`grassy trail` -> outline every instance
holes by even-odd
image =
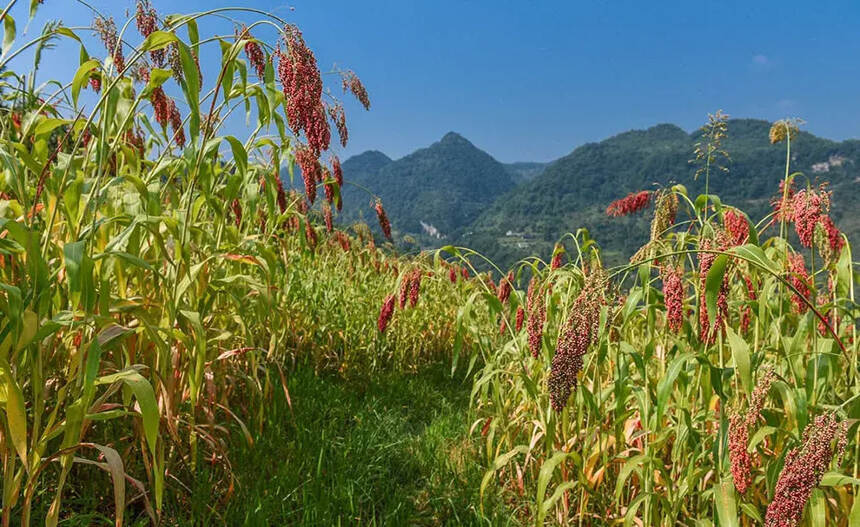
[[[485,470],[476,462],[480,459],[476,442],[467,436],[472,419],[467,398],[472,383],[450,378],[445,366],[439,365],[415,374],[391,373],[359,381],[346,381],[328,376],[318,376],[309,368],[300,368],[288,380],[293,406],[294,418],[282,397],[273,406],[269,423],[252,448],[235,449],[231,459],[238,476],[237,494],[222,517],[209,520],[235,525],[504,525],[513,523],[501,505],[489,496],[482,516],[478,491]],[[194,523],[208,520],[207,502],[196,498],[193,507]],[[194,496],[206,497],[205,488],[197,488]]]

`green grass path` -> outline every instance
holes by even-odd
[[[235,525],[504,525],[514,522],[497,500],[487,499],[483,516],[480,511],[479,486],[485,470],[479,465],[480,451],[476,440],[467,434],[472,420],[467,399],[472,382],[452,378],[441,364],[417,374],[390,373],[369,379],[350,381],[317,375],[308,368],[300,368],[287,379],[295,413],[293,418],[282,396],[269,407],[270,422],[252,448],[234,448],[231,459],[237,475],[237,492],[221,519],[209,515],[206,502],[196,498],[193,503],[195,522],[208,520]]]

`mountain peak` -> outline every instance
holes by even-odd
[[[450,131],[444,135],[439,142],[443,144],[459,144],[472,146],[472,143],[466,139],[461,135],[452,131]]]

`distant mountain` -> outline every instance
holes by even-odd
[[[505,164],[505,166],[512,175],[515,182],[519,184],[529,181],[541,174],[548,164],[549,163],[535,162],[517,162]]]
[[[672,124],[660,124],[649,129],[626,132],[600,142],[587,144],[551,164],[538,176],[502,196],[485,211],[463,233],[459,242],[482,251],[495,260],[508,264],[519,258],[533,254],[548,255],[554,242],[565,233],[584,226],[603,248],[605,257],[616,262],[627,257],[647,239],[650,214],[621,218],[608,218],[604,212],[608,204],[630,192],[678,183],[685,185],[692,198],[704,191],[704,179],[692,180],[695,169],[689,162],[693,155],[694,145],[700,138],[698,131],[691,134]],[[785,144],[771,145],[768,138],[770,122],[744,119],[728,121],[728,137],[723,147],[731,156],[728,173],[714,172],[710,179],[710,192],[719,195],[725,203],[737,206],[749,213],[754,221],[764,216],[784,174]],[[811,183],[828,181],[833,192],[833,217],[839,227],[856,241],[860,232],[860,218],[856,213],[856,200],[860,195],[860,140],[836,142],[801,133],[792,143],[792,170],[803,172]],[[807,179],[799,179],[798,185],[805,185]]]
[[[494,200],[516,186],[511,170],[458,134],[450,132],[437,142],[395,161],[379,152],[366,152],[345,161],[342,166],[347,183],[344,192],[344,209],[338,221],[347,222],[361,219],[374,226],[376,216],[370,205],[371,193],[381,197],[396,235],[410,234],[425,245],[450,241],[453,233],[472,223]]]

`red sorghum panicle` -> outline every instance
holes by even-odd
[[[287,207],[287,199],[285,190],[277,166],[273,175],[276,182],[277,196],[277,202],[279,209],[282,215],[286,211]]]
[[[350,71],[342,73],[342,85],[345,93],[348,89],[368,111],[370,107],[370,103],[367,91],[358,77],[353,71]]]
[[[732,476],[735,487],[740,494],[744,494],[747,490],[751,483],[751,474],[752,458],[747,449],[748,445],[749,430],[745,421],[742,416],[737,413],[733,413],[730,417],[729,421],[728,442],[728,447]]]
[[[506,304],[509,298],[512,291],[512,283],[514,278],[512,270],[510,271],[507,276],[502,278],[499,285],[497,293],[499,299],[502,304]]]
[[[394,295],[390,294],[385,298],[378,318],[378,329],[380,333],[384,333],[394,313],[395,301]]]
[[[287,48],[286,54],[278,47],[278,75],[286,100],[287,115],[290,128],[297,134],[304,129],[309,147],[317,157],[321,151],[328,149],[330,141],[330,131],[321,98],[323,85],[313,52],[306,46],[301,33],[297,27],[289,25],[284,28],[284,43]]]
[[[451,266],[449,269],[449,279],[452,283],[456,283],[457,281],[457,271],[455,267]]]
[[[416,269],[412,272],[412,276],[410,282],[409,297],[409,301],[410,307],[415,307],[417,304],[419,298],[420,286],[423,275],[423,273],[420,269]]]
[[[153,109],[156,122],[163,127],[167,127],[170,121],[172,106],[171,101],[167,96],[161,87],[155,87],[150,94],[150,99]]]
[[[92,90],[98,94],[101,90],[101,78],[98,74],[93,74],[89,79],[89,84]]]
[[[333,225],[332,210],[330,206],[326,203],[322,206],[323,210],[324,220],[327,232],[330,233],[333,231]]]
[[[776,221],[792,221],[793,215],[792,204],[795,193],[793,183],[793,179],[789,181],[787,189],[784,180],[779,183],[778,195],[772,198],[771,202],[775,215]]]
[[[833,413],[828,413],[818,417],[804,428],[802,444],[787,453],[784,466],[776,485],[773,499],[767,508],[765,519],[765,527],[793,527],[799,524],[806,504],[814,488],[818,486],[824,474],[829,468],[835,453],[840,461],[846,442],[846,428],[844,423],[839,423]],[[831,445],[836,441],[836,451]]]
[[[259,43],[254,40],[247,27],[243,26],[240,34],[240,38],[245,40],[244,49],[247,59],[257,74],[258,78],[263,79],[265,70],[265,56]]]
[[[330,160],[331,172],[333,176],[339,187],[343,187],[344,180],[342,167],[338,157],[336,155],[332,155]]]
[[[136,26],[141,35],[145,38],[150,36],[157,28],[158,19],[156,10],[151,5],[149,0],[138,0],[137,4],[136,19]],[[164,48],[150,51],[150,55],[155,65],[159,67],[163,66],[165,57]]]
[[[751,484],[751,469],[753,458],[748,450],[749,431],[755,427],[760,416],[768,392],[775,376],[773,369],[769,366],[765,366],[749,399],[749,406],[746,415],[735,412],[730,416],[729,427],[729,454],[732,474],[735,486],[739,493],[744,494]]]
[[[543,330],[546,317],[546,308],[544,298],[543,289],[534,276],[530,281],[527,296],[527,302],[528,318],[527,322],[528,340],[529,349],[533,357],[537,358],[541,349]]]
[[[570,395],[577,385],[577,376],[583,365],[583,358],[589,347],[597,338],[600,308],[604,301],[605,275],[600,272],[595,272],[586,278],[586,282],[573,304],[558,341],[556,351],[552,361],[548,384],[551,404],[554,410],[561,411],[566,405]]]
[[[391,227],[386,213],[382,205],[381,200],[377,199],[374,206],[378,219],[380,227],[385,237],[390,241],[392,241]]]
[[[321,169],[319,162],[315,154],[308,147],[300,146],[295,150],[295,159],[301,171],[305,187],[306,195],[309,202],[313,204],[316,197],[316,185]]]
[[[829,215],[823,215],[819,218],[814,236],[820,252],[827,261],[840,254],[845,242],[841,232],[838,229]]]
[[[749,408],[745,420],[747,426],[751,427],[755,426],[760,417],[768,393],[775,378],[775,373],[772,367],[768,365],[762,369],[758,380],[749,400]]]
[[[121,73],[125,68],[124,56],[123,55],[122,45],[118,38],[116,26],[113,17],[106,18],[99,16],[94,21],[95,30],[108,52],[111,56],[116,67],[118,73]]]
[[[798,313],[805,313],[809,306],[804,302],[803,298],[810,299],[810,278],[805,266],[805,262],[803,256],[798,253],[790,253],[788,256],[788,271],[789,275],[787,279],[790,284],[799,292],[800,296],[796,293],[792,295],[792,302],[794,311]]]
[[[399,294],[399,300],[398,304],[400,309],[404,309],[408,298],[413,273],[411,271],[407,273],[404,273],[401,279]]]
[[[335,124],[341,144],[345,148],[348,141],[348,129],[346,123],[345,112],[341,104],[338,103],[332,106],[328,106],[327,109],[329,116]]]
[[[500,324],[499,330],[499,334],[502,335],[504,334],[507,328],[506,321],[504,317],[502,317]]]
[[[733,245],[740,245],[745,244],[749,236],[749,224],[743,214],[736,212],[732,209],[727,209],[724,215],[724,224]]]
[[[796,232],[802,245],[806,247],[812,247],[814,230],[816,225],[829,211],[829,193],[822,190],[818,191],[810,189],[804,189],[797,192],[792,199],[792,219],[794,223]]]
[[[525,317],[525,311],[521,305],[517,307],[516,316],[516,320],[515,329],[518,334],[521,331]]]
[[[334,204],[334,184],[328,182],[331,178],[331,176],[328,167],[321,165],[321,178],[324,183],[323,184],[325,199],[328,204]]]
[[[342,231],[337,231],[336,236],[339,244],[344,252],[349,252],[350,248],[350,244],[348,235],[347,235]]]
[[[681,328],[683,321],[683,304],[684,298],[683,273],[681,269],[674,266],[662,266],[661,272],[663,284],[663,290],[666,313],[667,325],[670,330],[677,333]]]
[[[305,215],[305,222],[304,220],[305,228],[305,237],[308,244],[312,249],[316,247],[317,243],[317,235],[315,230],[309,218]]]
[[[241,205],[238,199],[233,199],[231,206],[234,218],[235,223],[237,228],[241,225],[242,214],[242,210]]]
[[[606,210],[606,214],[613,217],[628,215],[639,211],[647,207],[651,201],[652,192],[648,191],[640,191],[638,192],[629,194],[625,197],[611,203]]]
[[[460,273],[462,278],[464,279],[468,279],[469,277],[469,272],[467,268],[465,267],[460,267]]]
[[[557,269],[561,267],[563,263],[563,258],[566,251],[561,244],[556,244],[551,262],[551,269],[553,270]]]
[[[182,120],[181,116],[177,107],[171,98],[169,106],[170,106],[170,123],[174,133],[174,139],[176,143],[180,148],[184,148],[185,144],[185,138]]]

